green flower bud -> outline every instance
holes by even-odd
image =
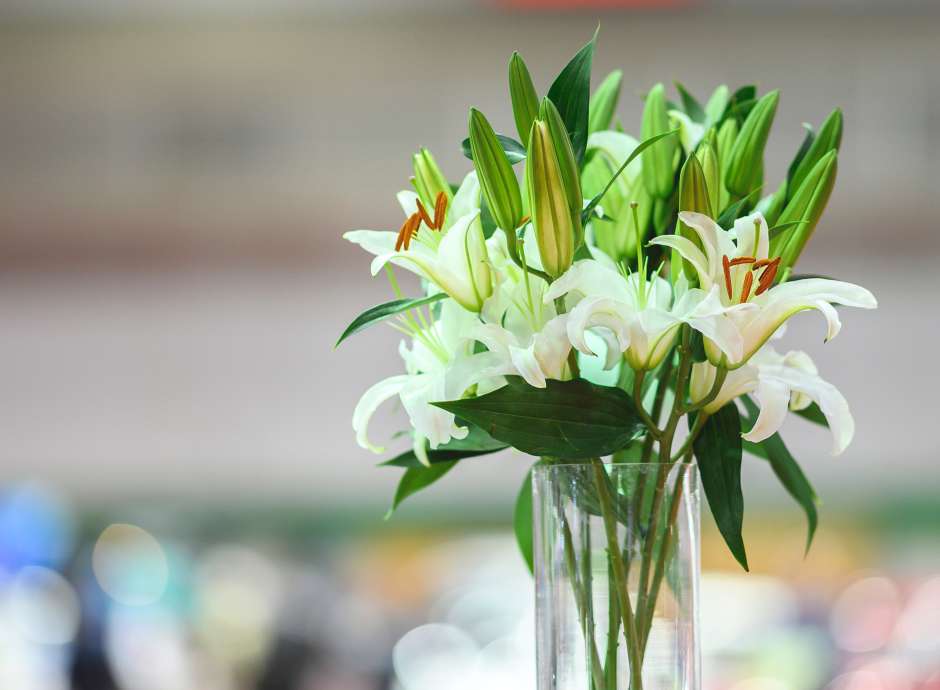
[[[642,153],[644,185],[652,196],[663,199],[669,197],[673,191],[676,154],[679,143],[675,137],[668,137]],[[652,88],[646,98],[642,120],[641,133],[642,141],[671,130],[663,86],[660,82]]]
[[[719,205],[720,201],[721,173],[716,143],[717,139],[717,132],[712,128],[707,131],[695,152],[695,156],[698,160],[701,166],[708,191],[708,198],[712,217],[717,217],[720,212]]]
[[[518,52],[513,52],[509,64],[509,88],[514,117],[517,131],[521,140],[525,141],[537,116],[539,105],[538,97],[533,84],[532,78],[524,61]]]
[[[754,211],[761,212],[770,226],[776,224],[787,200],[787,194],[788,186],[787,181],[783,181],[775,192],[761,199],[754,207]]]
[[[727,85],[720,85],[715,89],[704,108],[707,124],[715,124],[720,120],[726,109],[730,98],[730,93]]]
[[[506,232],[510,252],[515,252],[516,248],[515,230],[522,220],[522,203],[520,189],[511,165],[492,128],[482,113],[475,109],[471,109],[469,120],[469,135],[473,161],[484,197],[496,224]]]
[[[779,99],[779,91],[772,91],[760,99],[753,107],[743,125],[731,149],[724,181],[729,192],[738,197],[744,197],[762,185],[763,156]]]
[[[697,154],[688,157],[680,173],[678,201],[679,205],[679,211],[690,211],[700,213],[713,218],[716,216],[711,200],[712,196],[706,178],[705,172]],[[677,223],[677,233],[693,242],[702,250],[702,245],[697,233],[680,220]],[[694,280],[697,274],[694,268],[684,260],[674,251],[672,255],[672,262],[681,261],[687,278]]]
[[[723,122],[718,131],[716,139],[716,147],[719,159],[720,165],[721,184],[719,186],[719,205],[718,203],[719,214],[727,207],[730,201],[730,196],[723,182],[727,173],[728,163],[730,160],[730,153],[738,134],[738,128],[737,121],[733,118],[728,118]]]
[[[565,272],[573,260],[576,230],[574,224],[576,219],[580,224],[580,210],[575,215],[571,212],[559,162],[555,151],[549,126],[546,122],[535,120],[528,141],[528,156],[526,166],[526,182],[532,219],[543,267],[549,275],[556,277]]]
[[[837,171],[837,152],[831,149],[818,162],[808,174],[779,217],[778,225],[797,223],[771,238],[770,247],[770,256],[781,256],[780,270],[793,267],[813,233],[826,206],[835,182]]]
[[[440,192],[444,192],[448,200],[448,204],[454,199],[450,186],[431,153],[426,148],[421,148],[418,153],[413,156],[413,165],[414,175],[412,182],[421,201],[428,207],[433,207]]]
[[[838,150],[841,142],[843,127],[843,118],[841,110],[837,108],[824,121],[812,143],[799,163],[789,181],[791,196],[798,190],[809,173],[822,158],[826,154],[833,149]]]
[[[578,220],[574,223],[575,237],[575,248],[579,247],[583,239],[582,227],[580,221],[580,214],[583,207],[583,199],[578,168],[568,132],[559,112],[551,100],[545,98],[540,105],[539,118],[547,124],[553,149],[557,160],[569,210]]]
[[[623,73],[619,70],[615,70],[608,75],[598,87],[590,99],[588,130],[589,134],[598,131],[606,130],[610,128],[613,117],[619,98]]]

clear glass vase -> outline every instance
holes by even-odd
[[[698,475],[695,464],[605,464],[598,461],[581,464],[553,464],[542,462],[533,473],[538,685],[538,690],[700,690],[700,659],[698,629],[700,506]]]

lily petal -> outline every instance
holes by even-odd
[[[747,433],[742,433],[742,437],[747,440],[756,443],[767,439],[779,430],[782,425],[787,413],[790,396],[790,389],[781,381],[771,378],[760,378],[755,393],[760,406],[759,415],[752,428]]]
[[[408,375],[397,375],[385,379],[373,385],[362,395],[353,412],[352,426],[356,433],[356,439],[359,446],[378,454],[384,452],[384,447],[374,445],[369,441],[367,432],[369,423],[377,408],[385,401],[399,394],[410,378]]]

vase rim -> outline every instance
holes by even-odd
[[[628,462],[626,463],[619,463],[603,462],[604,467],[630,469],[642,469],[665,468],[671,470],[681,466],[683,464],[687,464],[688,467],[697,469],[697,462],[693,461],[689,463],[662,463],[657,462],[643,463]],[[532,469],[535,471],[546,471],[554,469],[563,469],[590,468],[594,464],[581,462],[583,463],[564,463],[538,464]]]

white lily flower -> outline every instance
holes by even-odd
[[[724,352],[724,365],[733,368],[749,360],[788,318],[801,311],[814,309],[820,311],[827,320],[827,341],[836,336],[842,326],[833,304],[871,309],[878,305],[871,292],[855,284],[822,278],[806,279],[773,285],[780,258],[769,258],[769,232],[763,214],[756,213],[737,220],[732,230],[726,231],[705,215],[683,211],[678,217],[696,232],[702,247],[681,235],[664,235],[653,238],[650,243],[673,248],[695,268],[701,289],[711,292],[717,289],[722,304],[729,307],[739,305],[743,307],[728,312],[744,340],[742,357],[734,357],[716,342],[705,341],[706,353],[713,364],[720,363]]]
[[[779,430],[789,409],[794,411],[806,408],[812,402],[816,402],[826,419],[833,437],[832,455],[840,455],[851,441],[854,434],[855,426],[847,401],[837,389],[819,376],[816,366],[804,351],[790,351],[781,356],[770,344],[766,344],[743,366],[728,373],[717,397],[703,408],[706,413],[714,413],[730,401],[742,395],[753,393],[760,407],[758,418],[751,430],[742,434],[742,438],[756,443],[767,439]],[[717,369],[706,361],[693,366],[689,392],[693,401],[703,400],[713,386]]]
[[[389,262],[416,273],[439,287],[467,310],[479,312],[493,291],[492,280],[486,244],[479,215],[480,188],[474,171],[466,176],[457,192],[449,211],[441,193],[432,218],[414,192],[402,191],[397,195],[407,219],[399,232],[358,230],[345,233],[343,237],[376,256],[371,265],[371,271],[374,276]]]
[[[713,341],[730,357],[741,357],[742,340],[734,325],[725,315],[731,308],[723,306],[716,290],[685,289],[683,285],[678,286],[674,297],[670,283],[658,276],[647,279],[637,272],[626,277],[615,269],[598,261],[584,260],[576,263],[562,276],[551,285],[545,296],[546,302],[568,294],[580,299],[568,315],[567,332],[573,347],[586,354],[593,354],[585,338],[585,332],[600,327],[599,335],[611,334],[614,341],[608,341],[607,369],[615,365],[620,353],[624,353],[630,366],[637,370],[646,370],[656,367],[670,350],[681,324],[687,324]]]
[[[543,300],[549,286],[546,281],[519,268],[509,257],[504,233],[496,233],[487,241],[496,283],[494,295],[487,301],[481,314],[482,322],[475,323],[467,332],[467,337],[484,345],[500,361],[494,370],[501,375],[521,375],[531,386],[544,388],[548,379],[561,380],[565,375],[565,365],[571,346],[566,334],[567,315],[558,316],[553,303]],[[525,233],[522,255],[530,266],[541,269],[534,233]]]
[[[492,353],[474,354],[465,334],[478,321],[476,316],[450,301],[443,301],[440,317],[427,327],[415,332],[411,348],[403,340],[398,350],[406,366],[406,373],[389,377],[375,384],[364,393],[354,411],[352,422],[359,446],[380,454],[386,449],[372,443],[368,436],[368,426],[374,413],[383,402],[397,396],[404,407],[414,431],[414,447],[417,457],[428,465],[425,443],[433,449],[453,439],[466,438],[469,429],[456,425],[454,415],[429,403],[459,398],[469,387],[498,376],[501,359]]]

